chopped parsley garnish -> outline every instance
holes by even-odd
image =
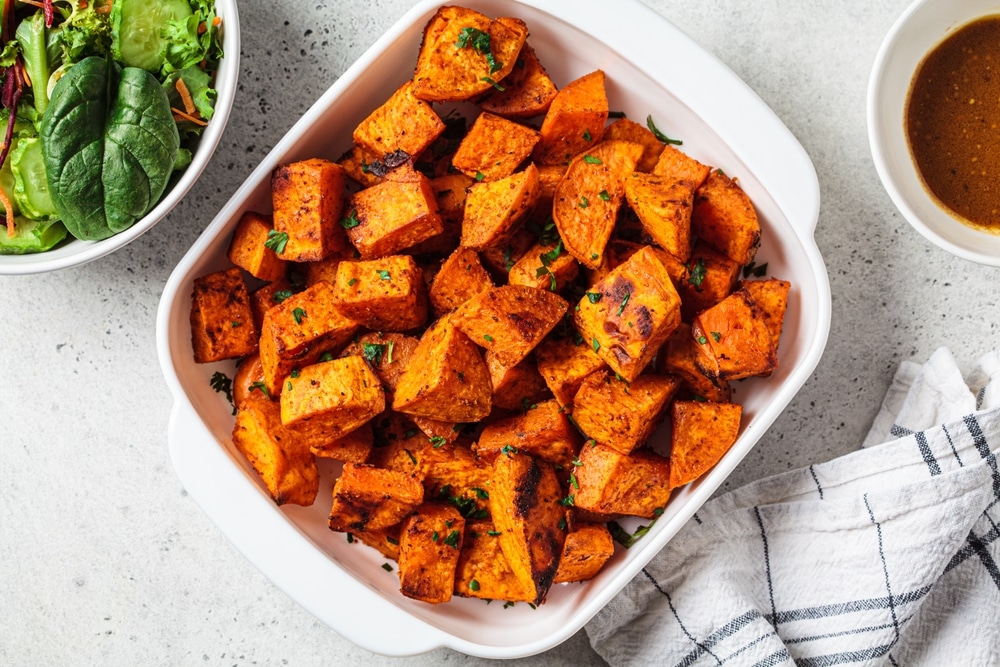
[[[292,312],[293,317],[297,325],[302,323],[302,319],[306,317],[306,311],[301,308],[295,308]]]
[[[760,278],[766,275],[768,264],[766,263],[758,266],[752,261],[742,269],[742,274],[745,279],[751,276]]]
[[[285,232],[279,232],[275,230],[270,230],[265,241],[264,245],[278,254],[283,253],[289,238],[288,234]]]
[[[696,339],[699,344],[703,345],[707,343],[707,339],[703,336],[698,336]]]
[[[699,258],[693,267],[689,265],[688,267],[690,274],[688,278],[689,283],[694,286],[697,287],[701,286],[706,276],[706,266],[703,258]]]
[[[294,379],[295,379],[299,378],[301,373],[300,369],[295,368],[291,372],[290,377]]]
[[[357,213],[356,209],[352,209],[352,211],[346,216],[340,220],[340,225],[345,229],[351,229],[357,227],[360,223],[357,217]]]
[[[488,530],[487,533],[490,536],[498,536],[502,534],[501,531],[493,530]]]
[[[591,256],[591,260],[595,260],[594,261],[598,260],[600,256],[596,253],[593,253]]]
[[[469,583],[469,589],[474,592],[478,592],[480,590],[480,586],[479,582],[475,579],[471,579]]]
[[[588,207],[589,205],[589,201],[587,197],[583,196],[582,195],[579,203],[579,207],[584,208]]]
[[[491,52],[491,41],[489,33],[474,27],[465,27],[460,32],[456,47],[461,48],[465,48],[470,46],[478,53],[485,57],[492,73],[502,68],[502,64],[496,60]]]
[[[293,390],[293,386],[290,380],[289,379],[286,383],[286,390],[290,392],[291,391]]]
[[[586,292],[586,296],[591,304],[595,304],[600,301],[602,297],[602,293],[596,292]]]
[[[494,87],[498,91],[502,92],[506,91],[504,87],[490,77],[485,76],[480,78],[480,80],[488,83]]]
[[[348,282],[348,286],[354,286],[358,281],[358,279],[356,278],[351,278]]]
[[[377,272],[381,280],[386,281],[391,280],[391,276],[388,270],[383,269],[378,271]]]
[[[383,563],[381,567],[386,571],[388,572],[392,572],[393,571],[393,567],[388,563]]]
[[[386,536],[386,541],[390,544],[399,546],[399,541],[396,539],[390,536]]]
[[[584,162],[588,164],[600,165],[603,164],[601,159],[586,153],[583,157]]]
[[[567,507],[575,505],[575,497],[572,493],[559,501],[560,504]]]
[[[272,296],[272,301],[279,304],[291,297],[293,294],[291,290],[277,290]]]
[[[518,449],[509,444],[505,444],[501,449],[501,453],[508,455],[520,453]]]
[[[616,316],[621,316],[630,298],[631,292],[627,291],[620,304],[616,312]]]
[[[721,339],[721,334],[722,333],[713,331],[714,332],[710,332],[710,334],[714,340],[715,342],[719,342]]]
[[[627,549],[640,539],[652,528],[656,521],[655,519],[647,525],[640,525],[637,529],[635,533],[631,534],[614,521],[608,522],[607,526],[614,540],[618,542]]]
[[[682,145],[683,141],[672,139],[663,134],[655,125],[651,115],[647,116],[647,127],[659,141],[666,143],[664,144]]]
[[[226,374],[216,371],[212,376],[210,380],[210,385],[213,390],[219,393],[224,393],[228,401],[232,404],[232,381]]]
[[[545,267],[549,267],[561,254],[563,250],[563,241],[560,239],[553,249],[539,255],[540,260]]]
[[[437,542],[439,538],[439,534],[438,531],[434,531],[431,537],[432,541]]]
[[[561,530],[565,530],[567,529],[567,525],[566,518],[562,517],[559,522],[558,527]]]
[[[589,129],[585,129],[583,135],[584,142],[585,141],[590,142],[592,141],[592,137],[589,131]]]
[[[513,268],[514,263],[511,257],[511,253],[512,251],[510,247],[504,249],[503,255],[503,259],[506,271],[509,272]]]
[[[569,477],[569,482],[575,489],[579,490],[579,484],[575,474],[571,473]]]
[[[353,543],[354,541],[354,537],[352,533],[348,532],[346,534],[346,539],[349,544]]]
[[[537,404],[531,402],[531,400],[527,397],[522,397],[521,402],[522,412],[526,414],[529,410],[537,408]]]
[[[387,351],[386,363],[391,364],[393,360],[394,341],[389,341]]]
[[[457,549],[458,547],[459,540],[461,536],[460,532],[457,530],[453,530],[444,538],[443,543],[453,548]]]
[[[595,352],[596,352],[600,350],[601,346],[599,342],[596,338],[592,338],[592,347]]]
[[[488,334],[484,334],[484,339],[488,342],[493,342],[493,340],[494,340],[492,336]]]
[[[362,355],[366,360],[375,366],[380,366],[386,350],[386,344],[369,343],[365,342],[362,347]]]
[[[321,362],[325,362],[333,360],[333,356],[331,352],[325,352],[319,357],[318,361]]]
[[[263,381],[258,381],[251,384],[249,388],[249,392],[251,393],[256,390],[260,391],[266,396],[270,399],[270,393]]]
[[[477,170],[475,175],[475,179],[477,182],[481,182],[484,180],[485,176],[482,172]]]
[[[471,490],[476,494],[477,498],[482,499],[489,499],[489,493],[483,489],[474,486]]]
[[[604,201],[610,201],[611,197],[611,195],[606,191],[608,190],[601,190],[599,194],[600,199]]]
[[[416,466],[418,465],[418,462],[416,458],[410,450],[404,448],[404,451],[407,455],[413,465]]]
[[[232,328],[236,328],[241,327],[243,323],[240,321],[235,320],[231,322],[231,326]]]
[[[429,438],[430,442],[434,448],[439,448],[444,445],[447,441],[445,437],[436,435]]]
[[[608,118],[612,118],[616,119],[621,118],[625,118],[627,114],[623,111],[609,111]]]

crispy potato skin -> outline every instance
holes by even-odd
[[[690,483],[705,473],[721,459],[738,437],[742,408],[739,404],[690,401],[675,401],[672,408],[674,428],[671,446],[670,467],[670,487],[675,488]]]
[[[407,597],[432,604],[444,603],[451,599],[455,584],[455,574],[464,535],[465,520],[455,507],[438,503],[423,503],[403,522],[400,541],[399,566],[400,592]]]
[[[192,290],[192,301],[190,317],[194,358],[197,363],[207,363],[246,356],[255,352],[258,346],[256,329],[248,292],[239,268],[235,267],[196,278]]]

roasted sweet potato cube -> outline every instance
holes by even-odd
[[[676,284],[682,300],[682,319],[691,322],[698,313],[718,303],[732,292],[740,274],[740,265],[704,242],[699,240],[695,244],[685,268],[684,275]]]
[[[413,422],[423,434],[427,436],[432,442],[442,442],[451,443],[457,441],[461,434],[461,425],[454,421],[433,419],[416,415],[409,416]]]
[[[237,413],[232,436],[234,445],[247,459],[260,477],[273,500],[279,505],[287,504],[312,505],[318,492],[319,476],[307,439],[284,427],[281,422],[278,404],[270,400],[262,392],[253,392],[241,403]]]
[[[544,115],[559,90],[547,73],[530,44],[525,42],[517,58],[515,66],[503,80],[502,90],[494,88],[476,101],[481,109],[507,118],[522,119]]]
[[[591,288],[590,293],[601,296],[595,298],[588,294],[581,299],[575,314],[575,323],[583,338],[612,370],[631,383],[650,362],[659,348],[667,339],[680,322],[680,299],[664,266],[649,247],[644,247]]]
[[[746,288],[740,288],[714,306],[701,312],[692,323],[692,332],[697,342],[706,344],[718,362],[720,379],[732,380],[770,373],[776,367],[778,362],[776,350],[763,312]]]
[[[612,123],[604,130],[603,140],[621,140],[639,144],[643,146],[643,153],[636,166],[636,172],[650,173],[656,165],[662,152],[664,145],[650,129],[627,118],[619,118]]]
[[[356,429],[340,437],[328,440],[324,439],[311,443],[310,450],[315,457],[328,458],[346,462],[363,463],[367,462],[373,447],[373,433],[371,422],[366,422]]]
[[[577,342],[570,338],[557,338],[549,337],[536,348],[535,356],[540,374],[560,405],[564,407],[573,403],[574,397],[586,377],[606,366],[603,360],[593,350],[593,346],[582,341]]]
[[[599,371],[586,379],[574,399],[573,416],[577,424],[586,435],[600,443],[627,454],[644,444],[664,418],[670,401],[679,387],[680,381],[677,376],[644,374],[627,383],[604,371]]]
[[[670,487],[675,488],[690,483],[712,468],[731,447],[738,437],[742,408],[738,403],[714,403],[694,401],[674,401],[672,408],[673,426],[670,459]]]
[[[561,240],[554,243],[537,243],[519,260],[509,269],[508,284],[528,286],[540,289],[547,289],[554,292],[561,290],[575,279],[579,272],[579,265],[575,258],[563,250]]]
[[[742,266],[749,264],[753,260],[761,240],[761,230],[756,212],[749,198],[735,180],[731,179],[720,170],[715,170],[709,174],[704,183],[696,190],[691,220],[691,228],[694,235],[708,243]]]
[[[232,380],[232,404],[238,408],[243,401],[252,393],[257,391],[269,398],[263,380],[263,370],[260,360],[259,354],[253,354],[242,359]]]
[[[528,358],[513,366],[507,366],[500,362],[490,350],[483,355],[490,373],[493,390],[493,405],[497,408],[509,410],[522,410],[550,397],[550,392],[534,361]]]
[[[787,307],[788,294],[791,286],[788,281],[776,279],[765,279],[763,280],[754,280],[742,281],[739,286],[744,289],[752,296],[758,307],[771,335],[773,346],[777,350],[783,326],[784,317]]]
[[[582,522],[574,526],[567,534],[557,571],[553,583],[577,582],[590,580],[597,574],[614,553],[614,543],[606,524]]]
[[[267,243],[269,235],[273,230],[273,221],[271,216],[247,210],[242,215],[230,243],[227,254],[230,261],[235,265],[245,270],[258,279],[270,282],[284,278],[288,263],[278,256]]]
[[[368,187],[381,183],[384,177],[376,174],[371,168],[372,163],[378,158],[360,146],[353,146],[336,161],[344,170],[346,176],[363,187]]]
[[[594,285],[604,279],[613,269],[618,267],[639,250],[647,246],[656,256],[661,261],[675,286],[679,286],[679,282],[686,274],[686,264],[679,261],[674,256],[662,249],[657,247],[619,239],[612,237],[605,249],[601,264],[595,269],[588,270],[589,280],[590,285]]]
[[[469,187],[466,200],[461,239],[461,246],[480,249],[502,244],[508,240],[537,202],[540,191],[537,169],[532,163],[526,169],[495,181],[476,183]]]
[[[654,174],[672,179],[689,181],[693,189],[699,188],[708,176],[711,170],[709,166],[705,165],[671,145],[664,145],[656,164],[653,169]]]
[[[523,413],[486,425],[473,449],[480,457],[489,460],[497,459],[512,451],[523,452],[556,465],[569,466],[580,449],[582,437],[570,421],[568,416],[554,399],[532,405]]]
[[[454,6],[446,6],[440,8],[426,25],[413,79],[414,94],[421,99],[436,102],[452,102],[470,99],[486,92],[510,73],[515,66],[517,57],[527,36],[527,27],[521,20],[510,18],[492,20],[488,17],[471,9]]]
[[[428,312],[427,288],[422,272],[411,255],[393,255],[370,261],[344,261],[339,264],[334,287],[334,298],[337,307],[343,315],[372,330],[392,332],[401,332],[419,328],[426,323]]]
[[[556,187],[553,203],[553,218],[566,250],[585,266],[595,268],[600,265],[603,252],[613,230],[624,195],[623,179],[633,171],[642,153],[642,145],[621,141],[605,141],[591,147],[571,161],[565,174]]]
[[[502,550],[516,576],[534,604],[539,604],[544,600],[553,580],[565,538],[565,510],[561,487],[552,465],[520,452],[500,455],[494,463],[490,487],[490,511],[496,529],[501,533],[499,537]]]
[[[271,182],[275,237],[273,245],[278,249],[280,259],[299,262],[320,260],[334,253],[344,251],[349,247],[343,230],[339,223],[346,198],[346,178],[344,170],[339,164],[320,158],[312,159],[278,166],[272,173]]]
[[[350,534],[349,541],[356,540],[375,549],[388,559],[399,562],[400,542],[402,523],[382,529],[370,529],[360,532]]]
[[[509,239],[498,245],[491,246],[480,252],[480,257],[485,267],[495,276],[505,281],[511,268],[534,244],[537,240],[537,236],[522,225],[513,234]]]
[[[386,394],[387,403],[391,404],[391,398],[411,355],[420,341],[417,337],[396,333],[370,332],[357,337],[342,350],[341,356],[359,355],[365,359],[378,377]]]
[[[296,291],[301,290],[299,285],[295,290],[287,278],[282,278],[276,281],[263,285],[255,290],[250,295],[250,303],[253,314],[253,321],[258,332],[263,332],[263,318],[267,310],[288,298]]]
[[[442,233],[444,228],[431,182],[419,173],[414,181],[395,181],[387,180],[375,186],[358,191],[351,198],[347,209],[348,213],[341,224],[347,228],[348,238],[364,259],[370,259],[395,254]]]
[[[257,332],[246,286],[239,268],[235,267],[196,278],[193,284],[190,316],[192,343],[196,363],[207,363],[246,356],[257,351]]]
[[[465,333],[474,343],[492,351],[500,362],[507,366],[514,366],[527,356],[531,351],[560,321],[568,309],[568,304],[562,297],[550,291],[518,285],[506,285],[492,288],[466,301],[452,316],[454,325]]]
[[[373,448],[366,462],[376,467],[399,471],[413,476],[422,481],[425,467],[421,463],[422,453],[428,444],[427,439],[406,415],[391,410],[387,410],[370,421],[373,434]]]
[[[575,507],[600,513],[655,518],[667,504],[671,493],[670,476],[670,463],[668,459],[646,450],[639,450],[627,455],[613,448],[599,444],[585,444],[581,451],[575,473],[579,488],[574,495]]]
[[[399,567],[400,592],[407,597],[438,605],[451,599],[454,588],[456,568],[464,536],[465,520],[455,507],[439,503],[423,503],[403,522],[400,538]]]
[[[590,149],[595,143],[601,140],[609,111],[604,72],[600,70],[595,70],[571,82],[561,89],[552,100],[543,120],[540,130],[540,139],[532,155],[533,161],[540,165],[555,164],[565,164],[582,151]]]
[[[431,185],[436,197],[438,212],[442,221],[443,231],[407,249],[407,253],[413,255],[447,255],[459,246],[468,187],[475,183],[475,179],[458,172],[441,175],[431,179]]]
[[[321,282],[303,291],[292,295],[267,310],[264,315],[260,339],[260,356],[264,371],[265,383],[269,392],[276,396],[280,393],[284,378],[295,369],[314,363],[326,352],[333,353],[340,350],[351,338],[359,328],[359,324],[343,316],[333,303],[333,287],[329,283]]]
[[[339,254],[333,254],[322,260],[302,264],[298,266],[305,271],[305,285],[308,287],[322,281],[327,282],[331,284],[335,283],[337,269],[340,263],[347,259]],[[353,250],[350,252],[353,257]]]
[[[492,287],[493,283],[488,273],[481,263],[478,253],[470,248],[459,247],[444,262],[434,278],[429,291],[430,303],[435,313],[440,315],[455,309],[472,297]]]
[[[693,204],[694,190],[687,181],[667,179],[658,175],[635,172],[625,178],[625,191],[627,202],[637,214],[643,226],[655,242],[681,262],[688,261],[691,249],[691,213]]]
[[[490,480],[492,469],[488,462],[481,460],[466,446],[455,443],[443,443],[431,440],[420,450],[416,453],[424,474],[425,498],[448,502],[459,508],[463,515],[470,518],[486,518],[490,509],[488,505]]]
[[[538,131],[525,125],[483,111],[476,119],[452,158],[452,165],[461,172],[480,181],[494,181],[511,175],[530,155],[539,137]]]
[[[681,322],[661,350],[656,363],[658,372],[675,374],[682,379],[682,393],[685,389],[692,398],[714,402],[729,402],[731,395],[729,382],[718,378],[718,362],[712,354],[707,344],[702,344],[695,340],[689,324]]]
[[[328,522],[331,529],[336,531],[357,533],[365,531],[384,529],[399,523],[423,502],[423,487],[419,480],[409,474],[364,464],[348,463],[344,464],[343,471],[334,484],[332,507]]]
[[[569,163],[556,165],[544,165],[538,166],[540,190],[540,194],[534,209],[529,217],[532,220],[536,220],[543,224],[554,224],[550,221],[556,187],[565,174]]]
[[[445,131],[445,124],[426,101],[419,99],[415,96],[413,82],[407,81],[396,90],[385,103],[375,110],[353,130],[354,143],[363,148],[365,152],[379,160],[384,160],[387,155],[396,154],[396,159],[415,158]],[[401,150],[406,157],[396,152]]]
[[[514,573],[500,545],[499,533],[492,522],[487,520],[467,521],[465,535],[456,570],[454,593],[458,596],[491,600],[520,601],[530,602],[534,599],[525,590],[520,581]]]
[[[280,398],[282,423],[291,429],[318,437],[339,438],[359,427],[385,409],[384,393],[377,377],[361,357],[350,356],[309,365],[287,376]]]
[[[393,401],[393,409],[409,415],[454,422],[472,422],[480,420],[490,413],[492,391],[488,369],[476,345],[446,317],[438,320],[423,334],[398,383]]]

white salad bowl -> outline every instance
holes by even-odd
[[[326,527],[336,466],[320,461],[321,485],[317,501],[312,507],[277,506],[232,441],[233,408],[209,383],[214,372],[234,374],[234,362],[197,365],[193,360],[189,319],[193,279],[229,266],[226,254],[231,234],[244,210],[271,210],[270,174],[278,164],[315,157],[338,158],[351,144],[351,130],[412,74],[423,27],[443,1],[423,0],[412,9],[341,76],[262,161],[176,267],[165,288],[158,311],[157,342],[162,371],[175,400],[168,428],[169,449],[177,472],[187,491],[244,555],[286,593],[334,630],[366,649],[388,655],[412,655],[444,647],[487,658],[509,658],[539,653],[571,637],[637,574],[723,482],[807,381],[822,355],[830,327],[831,299],[826,269],[813,236],[819,210],[818,180],[809,156],[781,121],[738,77],[663,18],[635,0],[607,3],[600,0],[467,0],[464,4],[490,16],[515,16],[527,21],[529,41],[558,86],[596,69],[605,70],[610,107],[642,122],[650,113],[663,133],[683,139],[682,150],[736,178],[757,206],[764,240],[756,261],[769,263],[767,272],[792,284],[779,354],[780,364],[771,376],[739,383],[735,397],[745,408],[740,437],[720,463],[697,482],[677,491],[651,530],[628,550],[620,546],[601,573],[588,583],[554,585],[545,603],[534,609],[524,603],[512,607],[459,597],[436,607],[401,596],[396,572],[382,569],[385,559],[377,552]],[[623,522],[630,532],[645,521]]]
[[[41,273],[75,267],[102,257],[128,244],[146,232],[168,215],[193,186],[207,166],[221,138],[229,117],[236,91],[240,57],[240,28],[236,0],[215,0],[216,13],[223,22],[223,56],[216,71],[215,85],[217,96],[214,113],[198,140],[189,165],[179,176],[172,179],[157,205],[125,231],[98,241],[85,241],[69,237],[52,249],[42,253],[18,255],[0,255],[0,275],[19,275]]]
[[[910,84],[925,56],[954,32],[975,19],[990,15],[1000,15],[1000,3],[996,0],[917,0],[897,20],[886,35],[874,61],[868,85],[867,119],[870,148],[877,171],[885,189],[897,208],[914,228],[930,242],[959,257],[986,265],[1000,266],[1000,235],[974,228],[958,219],[930,194],[924,184],[912,156],[906,134],[905,118]]]

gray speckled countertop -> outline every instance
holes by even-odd
[[[185,493],[172,468],[165,443],[171,400],[158,366],[153,328],[159,296],[171,269],[255,165],[320,94],[412,4],[407,0],[317,0],[307,3],[241,0],[242,68],[235,109],[220,146],[205,175],[168,219],[121,251],[83,267],[46,275],[0,278],[0,415],[0,605],[5,623],[0,633],[0,665],[160,664],[168,665],[486,664],[446,649],[401,661],[370,654],[328,629],[276,588],[238,553]],[[761,96],[798,137],[815,163],[823,195],[816,237],[828,266],[833,296],[833,318],[828,347],[813,377],[724,487],[733,488],[760,477],[831,458],[858,448],[899,361],[926,358],[937,346],[949,345],[964,368],[995,345],[998,270],[962,262],[925,242],[899,215],[880,185],[868,149],[864,104],[869,70],[882,37],[910,0],[714,1],[701,3],[645,0],[727,64]],[[546,654],[517,661],[524,665],[603,664],[581,633]]]

